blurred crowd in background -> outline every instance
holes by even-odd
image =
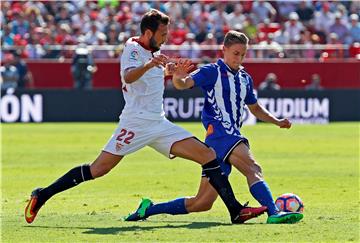
[[[124,44],[129,37],[140,35],[139,24],[143,14],[151,8],[160,10],[172,18],[168,42],[162,47],[163,53],[174,58],[182,57],[191,59],[198,64],[211,62],[222,55],[220,46],[226,33],[231,29],[243,32],[249,37],[251,47],[248,51],[247,58],[303,58],[324,61],[333,59],[354,58],[360,61],[360,1],[292,1],[288,0],[266,1],[130,1],[107,0],[89,1],[82,0],[60,1],[1,1],[0,31],[1,49],[0,55],[1,89],[35,87],[33,77],[24,60],[48,59],[59,60],[70,59],[75,88],[90,89],[93,75],[97,70],[95,59],[119,59]],[[269,73],[258,89],[268,89],[279,90],[276,73]],[[307,89],[321,89],[321,77],[315,73],[312,77],[311,84]]]
[[[219,48],[215,46],[222,43],[225,33],[230,29],[238,30],[247,34],[251,40],[251,44],[258,47],[248,53],[248,57],[261,58],[320,58],[321,56],[329,58],[341,58],[356,57],[360,52],[360,25],[359,21],[360,11],[360,1],[217,1],[131,1],[101,0],[95,1],[74,0],[70,1],[2,1],[0,21],[1,27],[1,43],[4,51],[15,48],[19,57],[32,59],[47,58],[73,58],[75,46],[81,43],[96,47],[92,52],[93,58],[117,58],[121,53],[121,45],[131,36],[139,35],[139,24],[142,15],[151,8],[159,9],[169,15],[172,19],[168,44],[173,46],[167,51],[174,56],[193,58],[213,58],[219,56]],[[301,47],[294,50],[284,48],[289,44]],[[314,48],[319,44],[329,45],[329,48]],[[104,48],[111,44],[113,48]]]

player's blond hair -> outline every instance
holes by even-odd
[[[228,47],[235,44],[239,44],[248,45],[249,41],[249,39],[244,33],[233,30],[231,30],[225,35],[224,42],[224,46]]]

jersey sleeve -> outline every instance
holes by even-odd
[[[190,74],[190,77],[194,80],[195,84],[195,87],[203,87],[211,85],[214,85],[217,79],[218,72],[217,71],[216,67],[215,67],[212,65],[206,65],[196,70]]]
[[[124,48],[123,53],[121,57],[121,72],[123,72],[128,69],[131,68],[135,68],[141,66],[143,63],[142,59],[140,55],[140,51],[138,47],[137,49],[137,46],[130,44],[126,44]]]
[[[245,99],[245,104],[250,105],[255,104],[257,101],[257,97],[254,91],[253,86],[253,81],[251,77],[249,76],[246,77],[248,81],[247,88],[247,93]]]

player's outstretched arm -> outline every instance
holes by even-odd
[[[184,59],[180,59],[177,64],[176,64],[173,72],[173,76],[172,81],[175,88],[181,90],[188,89],[193,87],[195,83],[194,81],[188,73],[194,67],[191,61],[192,60]]]
[[[124,74],[124,81],[129,84],[134,82],[140,78],[150,69],[156,66],[165,66],[168,60],[168,57],[164,55],[161,54],[157,56],[152,58],[148,62],[141,66],[134,68],[127,69]]]
[[[262,106],[258,103],[256,103],[252,105],[248,105],[249,108],[252,114],[257,118],[262,121],[267,122],[273,123],[281,128],[285,128],[289,129],[290,128],[292,124],[291,123],[288,119],[278,119]]]

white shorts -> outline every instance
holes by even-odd
[[[120,119],[118,126],[106,145],[103,150],[112,154],[123,156],[134,152],[146,146],[149,146],[169,158],[174,158],[175,156],[171,155],[170,152],[172,145],[176,142],[187,138],[194,137],[191,133],[165,119],[161,120],[157,120],[157,121],[141,119]]]

